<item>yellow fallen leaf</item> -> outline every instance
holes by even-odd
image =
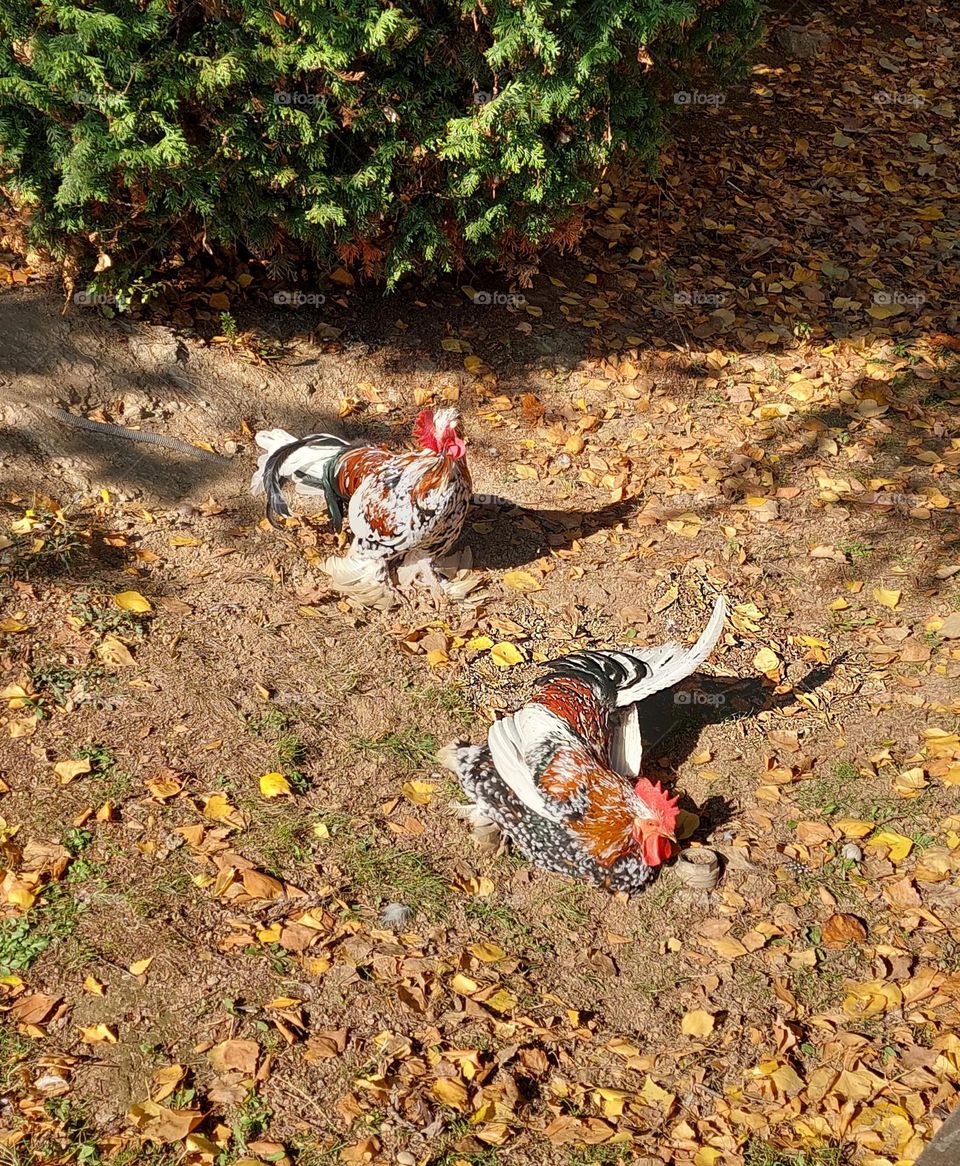
[[[484,943],[477,943],[470,946],[468,950],[478,959],[482,961],[491,963],[496,962],[506,957],[506,952],[499,945],[489,942]]]
[[[542,584],[538,578],[525,570],[513,570],[505,572],[502,578],[502,582],[508,589],[523,593],[533,592],[542,590]]]
[[[148,968],[152,962],[154,957],[152,956],[131,963],[128,967],[128,971],[132,974],[138,976],[142,975]]]
[[[501,668],[507,668],[522,662],[525,658],[516,645],[508,641],[504,641],[495,645],[490,651],[490,655],[494,663]]]
[[[875,823],[871,821],[847,818],[837,820],[833,823],[834,827],[840,831],[845,837],[852,838],[861,838],[865,837],[875,829]]]
[[[511,1011],[516,1008],[519,1001],[515,993],[506,988],[501,988],[484,1001],[487,1007],[499,1013],[506,1013]]]
[[[91,772],[92,764],[89,758],[66,760],[55,763],[54,772],[62,785],[68,784],[77,777]]]
[[[908,837],[892,831],[880,831],[869,839],[869,845],[883,845],[888,848],[890,861],[896,863],[903,861],[909,854],[913,847],[913,841]]]
[[[205,797],[203,812],[204,816],[220,821],[229,821],[236,812],[236,808],[230,804],[227,798],[221,794],[213,794]]]
[[[128,647],[116,637],[108,634],[103,639],[96,647],[96,653],[101,662],[121,667],[135,667],[135,661]]]
[[[104,984],[96,979],[93,975],[87,975],[83,982],[83,989],[89,993],[101,996],[104,994]]]
[[[723,1152],[714,1147],[701,1147],[694,1156],[694,1166],[716,1166],[717,1162],[723,1157]]]
[[[431,1092],[436,1099],[443,1104],[462,1112],[466,1110],[469,1098],[468,1092],[464,1085],[455,1079],[444,1077],[436,1080],[431,1087]]]
[[[760,672],[768,676],[772,673],[778,676],[780,663],[780,658],[773,650],[768,647],[764,647],[757,652],[753,660],[754,667]]]
[[[881,588],[875,588],[873,591],[873,597],[876,602],[891,609],[895,609],[900,601],[902,593],[900,590],[892,590]]]
[[[681,1032],[685,1035],[695,1037],[708,1037],[714,1028],[715,1020],[713,1015],[703,1009],[695,1009],[686,1013],[681,1020]]]
[[[18,620],[13,618],[6,618],[0,622],[0,633],[7,634],[18,634],[29,630],[30,625],[25,624]]]
[[[433,792],[436,788],[435,784],[419,780],[411,780],[403,785],[402,790],[403,794],[410,802],[420,805],[427,805],[431,800]]]
[[[115,1027],[102,1023],[81,1028],[81,1040],[85,1043],[95,1044],[100,1043],[116,1044],[118,1039],[116,1033]]]
[[[488,650],[494,646],[494,642],[489,636],[483,635],[479,635],[467,641],[465,646],[470,650]]]
[[[284,775],[278,772],[271,772],[261,776],[259,780],[259,786],[261,794],[268,799],[284,795],[292,795],[292,789],[289,782]]]
[[[191,536],[173,536],[168,541],[170,546],[174,548],[185,547],[197,547],[203,545],[201,540]]]
[[[114,603],[122,610],[138,614],[145,614],[154,611],[151,603],[139,592],[130,590],[119,593],[114,596]]]
[[[596,1088],[593,1095],[595,1100],[599,1104],[604,1116],[608,1118],[618,1118],[622,1115],[625,1102],[633,1096],[627,1091],[611,1088]]]
[[[657,1105],[666,1110],[671,1108],[676,1098],[675,1094],[669,1092],[658,1084],[648,1075],[643,1086],[639,1092],[640,1097],[649,1105]]]
[[[27,911],[35,904],[36,896],[29,884],[18,878],[11,872],[7,872],[0,887],[0,892],[7,903],[18,908],[22,911]]]
[[[452,990],[461,995],[469,996],[480,989],[478,982],[462,973],[457,973],[452,979],[450,983]]]

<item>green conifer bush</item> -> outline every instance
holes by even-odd
[[[385,277],[392,284],[409,272],[426,275],[488,260],[515,271],[531,265],[539,248],[576,237],[575,213],[609,163],[623,153],[646,160],[655,156],[663,117],[687,67],[734,71],[757,34],[759,0],[271,0],[0,0],[0,190],[29,216],[33,243],[89,265],[156,263],[160,257],[226,244],[281,263],[285,255],[304,254]]]

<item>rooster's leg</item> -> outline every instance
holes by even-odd
[[[419,587],[425,587],[428,591],[438,609],[446,599],[444,580],[438,575],[429,559],[424,558],[405,562],[398,568],[398,582],[401,589],[412,593]]]

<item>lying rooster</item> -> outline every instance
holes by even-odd
[[[485,747],[451,743],[438,759],[458,777],[472,804],[462,808],[462,816],[471,821],[476,837],[488,843],[501,831],[538,867],[585,879],[612,891],[637,892],[650,880],[654,869],[675,854],[678,802],[659,785],[639,776],[642,756],[638,703],[688,677],[708,656],[722,633],[726,604],[719,596],[708,624],[695,645],[686,651],[675,643],[639,650],[578,652],[554,661],[540,681],[537,693],[521,710],[492,724]]]
[[[265,452],[259,459],[250,487],[254,494],[265,492],[267,518],[277,527],[279,518],[291,515],[281,487],[291,481],[299,494],[323,495],[335,530],[340,531],[346,510],[353,539],[347,556],[327,559],[324,567],[335,589],[370,606],[388,607],[393,603],[391,569],[395,569],[400,587],[406,589],[420,581],[429,587],[435,599],[444,594],[457,599],[463,593],[435,572],[434,562],[449,553],[460,536],[471,500],[471,483],[456,409],[425,409],[418,415],[413,433],[421,448],[414,452],[394,453],[383,447],[349,442],[335,435],[319,433],[298,440],[281,429],[257,432],[255,440]]]

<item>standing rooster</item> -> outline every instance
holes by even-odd
[[[258,431],[255,442],[266,451],[259,459],[251,484],[252,493],[266,492],[266,517],[276,526],[278,517],[291,515],[282,492],[282,483],[292,481],[298,494],[323,495],[335,530],[341,530],[345,509],[354,540],[346,557],[328,559],[324,566],[336,589],[372,606],[386,607],[392,604],[390,569],[395,567],[401,588],[422,581],[437,599],[442,592],[456,596],[456,589],[436,574],[433,561],[449,553],[460,536],[471,499],[471,483],[456,409],[421,410],[413,430],[421,449],[414,452],[394,453],[383,447],[354,443],[330,434],[313,434],[298,440],[282,430]]]
[[[707,658],[723,631],[725,600],[718,596],[711,618],[696,644],[687,651],[674,643],[636,651],[585,651],[554,660],[528,705],[491,725],[486,747],[452,744],[441,752],[439,761],[457,775],[472,804],[462,810],[480,840],[502,831],[537,866],[590,881],[612,891],[636,892],[649,881],[655,868],[674,855],[678,802],[659,785],[639,776],[642,753],[637,704],[686,678]]]

